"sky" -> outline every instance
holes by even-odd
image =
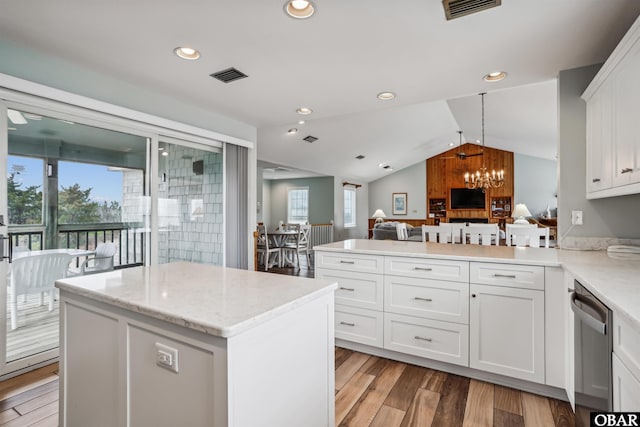
[[[69,187],[77,183],[84,190],[91,187],[91,199],[100,203],[114,201],[122,204],[122,171],[109,171],[107,166],[59,161],[58,179],[59,187]],[[20,170],[16,175],[16,180],[22,184],[22,189],[35,184],[42,189],[44,176],[43,161],[39,159],[9,155],[8,160],[7,174],[15,170]]]

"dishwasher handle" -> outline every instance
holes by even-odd
[[[607,335],[607,329],[606,325],[607,313],[587,299],[581,299],[579,295],[574,291],[571,297],[571,309],[575,314],[583,323],[602,335]],[[588,306],[600,315],[600,319],[595,318],[581,308],[576,302],[578,301],[584,305]]]

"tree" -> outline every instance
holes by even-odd
[[[91,187],[85,190],[81,189],[78,183],[66,188],[62,185],[62,191],[59,192],[58,199],[58,224],[65,224],[97,223],[100,222],[99,203],[91,200],[90,195],[92,189]]]
[[[102,205],[100,205],[99,212],[100,218],[100,222],[104,223],[108,223],[121,222],[121,208],[120,204],[116,201],[109,201],[111,202],[104,201]]]
[[[15,181],[15,172],[10,174],[7,182],[9,224],[42,224],[42,208],[43,198],[42,191],[38,191],[39,186],[30,186],[25,189],[21,189],[22,184]]]

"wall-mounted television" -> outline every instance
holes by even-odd
[[[485,209],[485,194],[482,189],[453,188],[451,188],[451,209]]]

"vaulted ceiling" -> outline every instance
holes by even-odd
[[[555,79],[561,70],[603,62],[640,12],[638,0],[503,0],[501,6],[447,22],[440,0],[369,1],[317,0],[315,15],[308,20],[296,20],[283,13],[284,0],[230,2],[220,0],[196,1],[141,0],[131,1],[66,0],[62,2],[10,0],[3,2],[0,18],[0,43],[7,42],[94,70],[258,127],[258,158],[276,164],[370,182],[386,174],[377,164],[385,162],[397,170],[447,149],[450,142],[457,142],[457,129],[465,130],[465,140],[479,140],[480,110],[478,92],[486,91],[486,145],[547,158],[554,158],[557,142]],[[234,66],[250,77],[226,84],[209,77],[211,73]],[[172,49],[184,45],[195,47],[203,54],[198,61],[189,62],[176,58]],[[508,71],[508,78],[498,83],[483,82],[482,76],[494,70]],[[315,111],[299,126],[296,107],[310,107]],[[375,95],[383,90],[397,93],[395,100],[381,101]],[[309,134],[319,138],[312,144],[300,140]],[[296,135],[286,133],[292,126],[300,129]]]

